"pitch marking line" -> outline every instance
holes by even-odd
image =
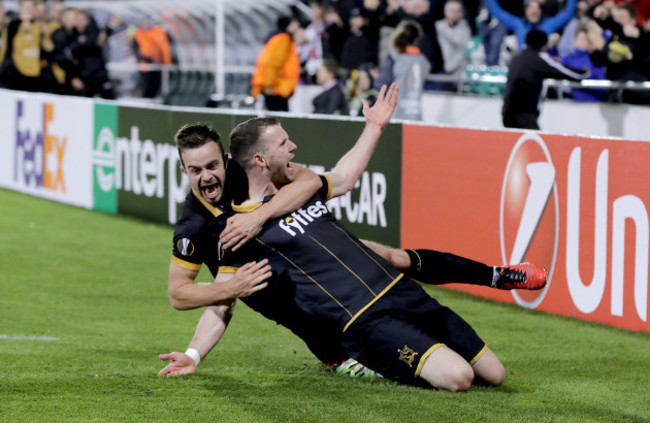
[[[7,340],[18,340],[41,341],[59,341],[60,339],[55,337],[43,336],[12,336],[8,335],[0,334],[0,340],[4,339]]]

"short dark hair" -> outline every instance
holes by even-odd
[[[191,149],[198,148],[210,142],[213,142],[217,144],[223,156],[225,153],[220,136],[214,128],[208,124],[204,123],[193,123],[182,126],[175,134],[174,139],[177,146],[179,155],[181,162],[184,166],[181,153],[186,150]]]
[[[260,117],[250,119],[239,124],[230,132],[230,151],[234,160],[238,162],[240,166],[246,169],[253,154],[263,148],[258,141],[263,131],[270,126],[281,125],[278,119],[271,117]]]
[[[397,52],[404,53],[406,49],[409,45],[417,45],[423,34],[422,26],[417,22],[412,20],[404,20],[398,25],[393,34],[392,43]]]
[[[527,47],[538,51],[542,50],[543,47],[547,45],[548,41],[548,37],[545,32],[537,29],[531,29],[527,34],[525,40]]]

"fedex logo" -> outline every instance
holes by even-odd
[[[55,109],[53,105],[48,103],[44,104],[41,110],[42,114],[36,115],[27,112],[25,102],[19,99],[16,110],[16,139],[14,162],[14,180],[23,183],[27,186],[44,188],[53,191],[66,192],[63,162],[67,143],[67,138],[56,134],[51,131],[51,126],[55,118]]]
[[[330,212],[322,201],[318,201],[314,204],[310,205],[305,208],[301,208],[297,210],[290,215],[278,222],[278,226],[293,237],[297,235],[297,233],[304,234],[305,232],[304,228],[316,219]]]

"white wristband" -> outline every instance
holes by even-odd
[[[192,360],[196,363],[194,364],[198,366],[201,360],[200,352],[199,354],[198,350],[192,348],[188,348],[185,353],[187,355],[192,358]]]

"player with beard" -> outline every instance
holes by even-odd
[[[465,268],[464,272],[469,275],[469,267],[480,272],[473,274],[473,282],[485,285],[491,285],[495,282],[498,287],[507,288],[519,287],[524,288],[541,288],[545,282],[545,276],[533,275],[530,270],[537,270],[533,265],[495,269],[476,262],[448,254],[424,250],[411,250],[407,252],[383,248],[383,251],[398,257],[414,269],[411,271],[422,279],[430,278],[433,283],[443,283],[439,275],[432,277],[434,268],[441,264],[450,267]],[[198,362],[197,358],[193,364],[188,355],[204,356],[216,343],[223,333],[227,322],[219,321],[218,315],[204,315],[199,324],[195,338],[190,345],[190,355],[175,353],[161,356],[162,359],[172,359],[172,363],[160,373],[172,375],[193,372]],[[265,177],[271,180],[277,180],[279,185],[294,180],[295,167],[290,163],[296,146],[288,138],[280,126],[276,123],[269,125],[269,130],[277,132],[274,139],[279,140],[278,147],[257,158],[263,165]],[[363,158],[362,167],[357,161],[355,173],[342,178],[341,173],[337,173],[338,165],[330,176],[331,184],[326,184],[331,190],[329,195],[341,195],[352,187],[365,167],[383,126],[387,123],[390,116],[375,123],[370,118],[366,104],[364,112],[369,124],[355,147],[339,164],[351,156],[353,151],[360,149],[367,158]],[[276,284],[272,287],[252,295],[248,298],[259,297],[264,292],[265,301],[257,302],[257,307],[267,305],[269,297],[282,302],[288,296],[293,299],[293,294],[287,291],[288,285]],[[261,186],[256,186],[260,178],[254,178],[249,192],[259,191]],[[330,321],[329,317],[315,316],[303,309],[307,315],[319,321]],[[387,96],[389,105],[392,99],[396,99],[396,89],[392,88]],[[204,189],[208,195],[214,193],[209,183]],[[385,88],[380,94],[380,104],[384,103]],[[460,281],[467,275],[459,274],[454,281]],[[330,323],[327,328],[338,327],[336,323]],[[367,132],[375,133],[371,136],[364,136]],[[435,266],[421,265],[428,262]],[[321,338],[320,334],[316,333],[316,338]],[[494,383],[497,378],[489,378]],[[334,335],[340,337],[340,331]]]

